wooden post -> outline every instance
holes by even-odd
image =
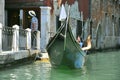
[[[2,51],[2,29],[3,27],[1,23],[0,24],[0,54]]]

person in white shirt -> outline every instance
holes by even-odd
[[[88,35],[88,36],[85,42],[84,43],[84,47],[83,44],[83,40],[82,42],[80,36],[77,37],[77,42],[78,42],[80,46],[83,51],[87,51],[87,50],[91,49],[91,35]],[[85,46],[85,44],[86,44],[86,45]]]

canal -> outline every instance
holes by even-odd
[[[85,65],[83,69],[70,69],[66,67],[56,68],[52,68],[49,62],[44,61],[38,61],[31,63],[15,65],[7,65],[9,66],[1,69],[0,70],[0,80],[120,80],[120,50],[115,50],[117,51],[111,51],[95,52],[92,54],[87,55],[86,60],[86,61]]]

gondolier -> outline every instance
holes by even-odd
[[[32,18],[31,21],[30,29],[31,27],[32,32],[39,30],[38,29],[38,19],[37,19],[35,11],[31,10],[30,9],[29,14]]]
[[[35,11],[31,10],[28,12],[31,17],[32,17],[31,20],[31,25],[30,26],[32,34],[31,39],[32,41],[31,42],[32,48],[36,48],[36,36],[38,28],[38,19],[37,19]]]

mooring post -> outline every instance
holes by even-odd
[[[0,24],[0,54],[2,51],[2,27],[3,27],[1,23]]]
[[[36,41],[37,45],[36,43],[37,50],[40,50],[40,31],[37,31],[37,36],[36,34],[37,39]]]
[[[26,44],[27,48],[27,49],[31,49],[31,29],[27,28],[26,30],[27,30],[26,36],[27,34],[26,38],[27,36],[27,46]]]
[[[18,25],[14,25],[13,27],[14,29],[13,38],[12,47],[12,51],[18,51],[19,49],[19,26]]]

